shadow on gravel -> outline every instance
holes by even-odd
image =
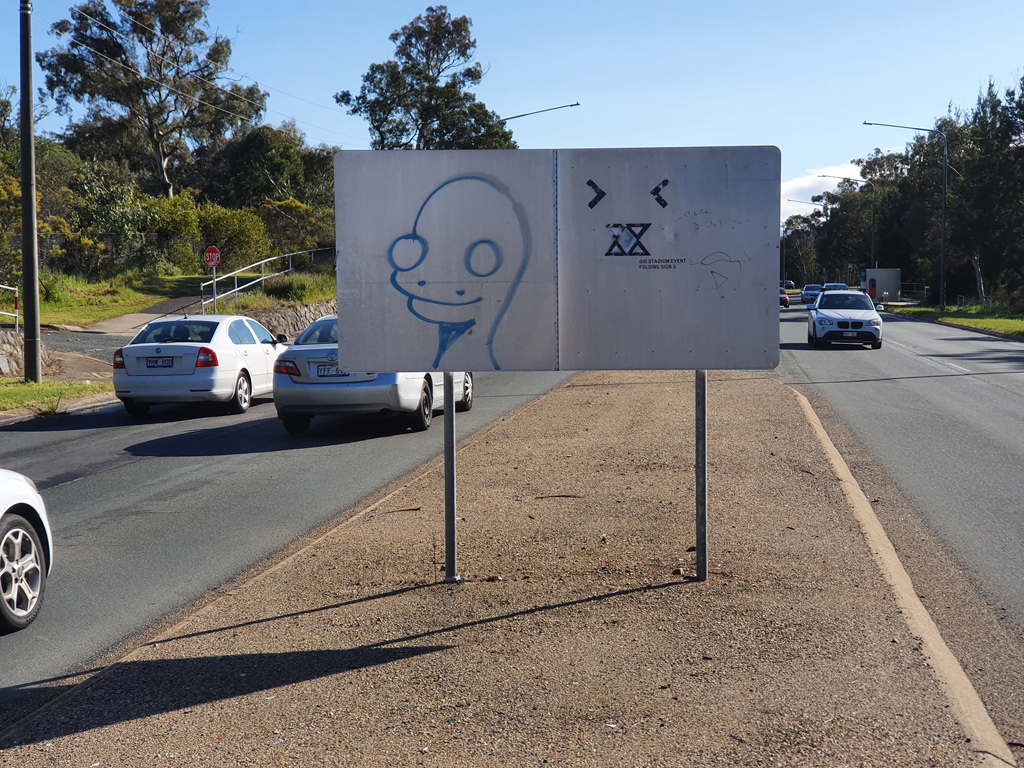
[[[198,706],[383,664],[410,659],[430,653],[458,649],[458,645],[424,645],[416,643],[476,627],[513,620],[551,611],[598,603],[627,596],[697,583],[694,577],[684,577],[676,581],[600,594],[478,619],[349,649],[332,649],[164,659],[140,659],[117,663],[100,677],[53,708],[43,712],[0,741],[0,750],[43,742],[112,725]],[[454,585],[438,583],[417,585],[339,603],[161,640],[159,645],[173,647],[174,642],[320,613],[352,604],[394,597],[409,591]],[[74,688],[64,687],[47,691],[65,693]]]
[[[407,659],[439,651],[448,650],[449,646],[407,646],[392,648],[370,647],[214,656],[210,657],[131,661],[117,665],[96,683],[75,694],[73,703],[61,705],[20,728],[0,743],[0,749],[33,744],[112,725],[260,692],[373,666]]]

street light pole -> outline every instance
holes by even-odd
[[[514,119],[560,109],[580,106],[580,103],[578,102],[534,111],[515,115],[501,119],[503,122]]]
[[[947,201],[948,179],[948,141],[946,133],[939,129],[926,128],[902,125],[887,124],[864,121],[863,125],[891,127],[937,134],[943,138],[943,189],[941,217],[942,221],[942,229],[940,259],[940,306],[943,310],[946,305],[945,270],[946,230],[947,224]]]
[[[877,269],[878,265],[875,256],[875,206],[876,202],[875,189],[875,185],[871,181],[863,179],[855,179],[848,177],[836,177],[822,174],[818,177],[827,178],[839,179],[856,183],[867,184],[871,186],[872,190],[872,217],[871,240],[871,261],[873,268]]]

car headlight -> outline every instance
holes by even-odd
[[[870,327],[880,328],[882,326],[882,322],[880,318],[876,318],[868,320],[866,324]]]
[[[820,325],[833,325],[834,323],[831,318],[825,317],[819,315],[816,322]]]

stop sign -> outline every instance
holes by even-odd
[[[215,246],[211,246],[205,251],[204,255],[205,263],[210,267],[214,268],[220,264],[220,250]]]

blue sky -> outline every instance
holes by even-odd
[[[489,68],[476,96],[501,115],[513,115],[579,101],[580,106],[517,119],[508,124],[522,148],[775,145],[782,149],[782,217],[814,210],[788,199],[805,200],[836,183],[817,175],[857,176],[849,161],[870,154],[876,147],[901,150],[914,134],[908,130],[863,126],[863,120],[931,128],[948,107],[971,109],[991,78],[1001,92],[1019,84],[1024,72],[1024,0],[932,0],[928,3],[895,0],[834,3],[662,0],[568,2],[449,0],[449,12],[472,18],[478,60]],[[389,34],[425,11],[428,2],[324,0],[209,0],[210,28],[233,39],[232,69],[270,93],[265,121],[275,126],[292,117],[310,142],[365,149],[370,144],[364,122],[334,105],[333,93],[345,89],[356,91],[369,64],[392,57]],[[20,0],[0,0],[0,84],[19,85]],[[49,24],[69,16],[71,4],[62,0],[34,0],[33,44],[36,51],[55,46]],[[38,125],[40,131],[61,129],[64,119],[52,117]],[[35,87],[44,83],[37,68]]]

